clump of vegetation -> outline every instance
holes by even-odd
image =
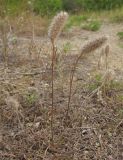
[[[66,28],[70,28],[72,26],[79,26],[83,23],[81,22],[85,22],[88,18],[88,16],[84,15],[72,15],[69,19],[66,25]]]
[[[83,11],[87,10],[85,11],[92,10],[108,10],[114,8],[120,7],[122,4],[122,0],[116,0],[118,1],[110,0],[106,1],[108,0],[99,0],[101,1],[93,0],[75,0],[77,1],[71,0],[63,0],[63,8],[67,10],[75,12],[76,11],[80,11],[85,10]]]
[[[1,11],[0,10],[1,15],[5,15],[3,16],[7,15],[11,15],[11,16],[20,14],[24,11],[26,11],[28,5],[28,1],[26,0],[11,0],[7,1],[9,0],[3,0],[5,1],[0,1],[0,5],[1,5],[0,7]]]
[[[61,10],[62,8],[62,1],[60,0],[46,0],[48,1],[40,0],[36,0],[38,1],[34,1],[34,12],[43,16],[48,15],[50,16],[55,14],[57,12]]]
[[[93,10],[103,10],[101,9],[108,10],[114,8],[120,7],[122,4],[122,0],[116,0],[118,1],[110,0],[106,1],[108,0],[98,0],[100,1],[94,0],[78,0],[78,4],[82,6],[85,10],[90,10],[88,9]]]
[[[33,11],[37,14],[39,14],[43,16],[47,15],[49,16],[53,15],[57,12],[61,10],[64,10],[72,12],[88,11],[93,10],[107,10],[120,7],[123,5],[122,0],[116,0],[118,1],[110,0],[99,0],[101,1],[93,0],[57,0],[45,0],[47,1],[41,0],[9,0],[10,1],[6,0],[0,2],[1,5],[0,8],[1,9],[0,12],[2,15],[5,11],[5,14],[18,15],[20,12],[29,10],[29,4],[32,3],[32,7]]]
[[[101,25],[102,24],[98,21],[89,21],[91,22],[87,22],[80,27],[83,29],[93,31],[98,31],[100,29]]]
[[[92,20],[94,19],[90,20],[89,19],[89,15],[87,14],[83,15],[72,15],[69,19],[67,24],[66,25],[66,29],[68,29],[72,27],[73,26],[79,26],[83,29],[92,31],[96,31],[100,29],[101,25],[101,22],[98,20]]]
[[[95,75],[93,79],[92,81],[91,79],[91,83],[88,84],[87,89],[90,91],[88,92],[93,92],[95,90],[100,86],[101,86],[102,80],[102,74],[99,73]]]
[[[123,32],[118,32],[117,35],[119,38],[119,39],[123,39]]]
[[[63,46],[63,50],[65,54],[66,53],[69,52],[72,46],[71,45],[68,41],[67,44],[66,42]]]
[[[29,87],[27,91],[23,94],[23,99],[25,106],[32,106],[36,104],[39,100],[40,95],[39,94],[38,89],[33,87]]]

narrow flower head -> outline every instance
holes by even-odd
[[[60,34],[63,28],[64,28],[65,22],[66,22],[68,18],[68,14],[65,12],[61,12],[59,13],[54,17],[48,30],[48,35],[52,43],[53,42],[54,42]]]
[[[86,54],[91,52],[97,49],[98,48],[99,48],[106,42],[107,38],[108,37],[103,36],[98,38],[97,38],[94,40],[87,42],[87,44],[85,44],[81,51],[81,54]]]

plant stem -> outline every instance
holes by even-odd
[[[54,62],[55,56],[55,46],[53,41],[52,44],[52,67],[51,65],[52,69],[52,102],[51,115],[51,140],[53,144],[54,140],[54,132],[53,128],[54,118],[54,112],[53,114],[54,110],[54,64],[55,60]]]
[[[79,60],[82,56],[84,54],[80,54],[78,58],[76,60],[73,66],[73,68],[71,72],[70,79],[69,93],[68,102],[67,111],[66,118],[67,118],[69,113],[71,101],[72,94],[72,90],[73,80],[74,74]]]

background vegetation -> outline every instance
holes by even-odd
[[[33,10],[36,14],[45,15],[49,15],[54,14],[60,10],[62,9],[71,12],[76,12],[92,10],[108,10],[113,8],[117,8],[121,6],[123,6],[123,1],[121,0],[44,0],[46,1],[42,0],[0,0],[0,12],[1,14],[6,13],[6,14],[15,15],[19,14],[21,12],[26,10],[26,11],[30,9],[30,4]]]

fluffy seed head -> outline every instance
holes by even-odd
[[[108,37],[102,36],[104,37],[100,37],[87,43],[88,44],[85,44],[81,51],[81,54],[86,54],[91,52],[97,49],[98,48],[99,48],[106,42],[107,38]]]
[[[68,14],[65,12],[61,12],[59,13],[54,17],[48,30],[48,35],[52,43],[53,42],[54,42],[60,34],[64,26],[66,21],[67,21],[68,17]]]

